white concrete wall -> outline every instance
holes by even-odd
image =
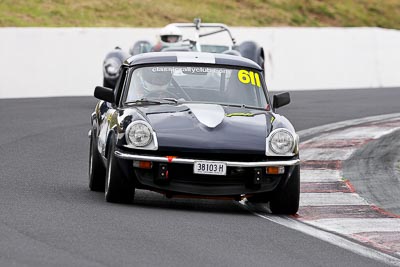
[[[267,80],[270,90],[339,89],[355,88],[400,87],[400,31],[375,28],[251,28],[233,27],[232,32],[239,43],[246,40],[255,40],[264,47],[267,54],[266,64]],[[117,45],[126,50],[136,41],[146,39],[154,42],[158,29],[151,28],[0,28],[0,98],[58,96],[91,95],[95,86],[102,83],[102,62],[105,54]],[[207,37],[208,42],[222,42],[214,37]]]

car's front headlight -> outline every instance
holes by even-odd
[[[143,121],[135,121],[128,125],[127,130],[126,128],[125,135],[126,141],[129,147],[130,146],[135,148],[146,149],[157,149],[156,139],[155,134],[151,127],[147,122]],[[150,146],[147,148],[145,147]]]
[[[267,139],[267,155],[288,156],[292,156],[297,153],[296,148],[298,144],[298,140],[297,135],[286,129],[280,128],[271,132],[268,138]]]

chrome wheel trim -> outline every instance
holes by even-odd
[[[93,141],[91,138],[90,145],[90,149],[89,164],[89,181],[93,180],[92,179],[93,171],[93,152],[92,154],[93,146]]]
[[[107,172],[105,188],[105,196],[107,197],[109,189],[110,182],[111,178],[111,170],[112,162],[113,158],[112,153],[109,153],[109,158],[107,166]]]

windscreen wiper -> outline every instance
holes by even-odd
[[[239,107],[243,108],[252,109],[265,110],[265,109],[260,107],[250,106],[243,104],[233,104],[221,103],[217,103],[224,106],[235,107]]]
[[[160,100],[143,98],[142,99],[126,102],[124,103],[130,105],[134,104],[143,105],[154,105],[169,104],[173,103],[176,104],[181,101],[174,98],[164,98]]]
[[[183,102],[180,100],[178,100],[174,98],[164,98],[161,100],[163,100],[169,101],[174,103]]]
[[[127,102],[124,103],[129,105],[134,104],[144,105],[149,104],[156,104],[154,105],[162,104],[163,102],[156,100],[152,100],[144,98],[141,99]]]

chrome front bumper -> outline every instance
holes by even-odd
[[[115,151],[115,156],[122,159],[131,160],[148,161],[166,163],[189,164],[193,164],[198,161],[204,161],[206,160],[195,159],[181,158],[177,158],[154,156],[137,155],[133,154],[124,153],[119,151]],[[300,162],[299,158],[294,160],[278,161],[270,161],[254,162],[220,161],[211,160],[209,161],[221,163],[226,163],[227,166],[232,167],[259,167],[282,166],[291,166],[298,165]]]

